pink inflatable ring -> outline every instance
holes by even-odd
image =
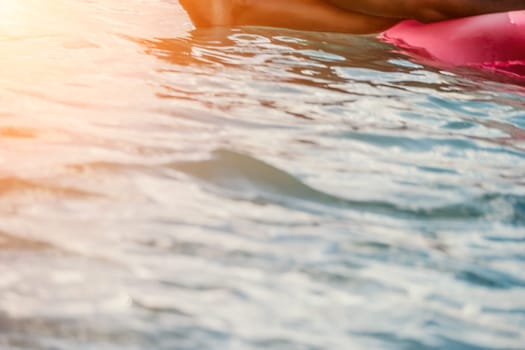
[[[423,57],[441,62],[449,65],[475,67],[491,70],[522,79],[525,79],[525,11],[478,16],[429,24],[423,24],[416,21],[404,21],[393,27],[382,34],[382,39],[403,49]]]

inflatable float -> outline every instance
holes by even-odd
[[[492,14],[426,24],[411,20],[402,22],[388,30],[381,35],[382,39],[410,53],[448,65],[480,68],[500,73],[520,79],[525,79],[525,10],[515,12]]]

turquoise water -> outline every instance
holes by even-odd
[[[525,88],[479,71],[437,68],[409,57],[373,38],[261,28],[194,30],[177,3],[158,0],[54,1],[20,0],[14,5],[0,5],[0,64],[0,219],[0,349],[120,350],[151,349],[431,349],[462,350],[525,349]]]

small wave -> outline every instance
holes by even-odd
[[[523,198],[519,196],[500,194],[485,195],[464,202],[441,206],[425,208],[421,207],[409,208],[391,202],[354,200],[327,193],[310,186],[291,174],[267,163],[245,154],[229,150],[221,149],[215,151],[210,159],[201,161],[183,162],[174,163],[170,165],[175,170],[182,172],[220,189],[238,199],[250,200],[256,203],[281,205],[301,210],[318,210],[323,207],[348,209],[357,211],[374,213],[398,217],[407,217],[417,219],[443,220],[452,219],[481,219],[490,213],[491,216],[498,214],[497,208],[502,201],[511,205],[511,213],[506,212],[507,221],[520,225],[524,223]]]
[[[524,288],[525,286],[525,281],[497,270],[493,270],[477,266],[470,269],[460,271],[456,273],[455,277],[468,283],[484,287],[495,289]]]
[[[54,248],[47,243],[38,241],[21,238],[4,232],[0,232],[0,251],[13,250],[19,251],[24,250],[48,250]]]
[[[53,185],[47,185],[42,182],[39,183],[15,177],[8,177],[6,178],[0,178],[0,198],[1,198],[14,193],[18,194],[23,193],[46,193],[68,198],[79,198],[98,197],[99,195],[89,192],[73,188],[65,187],[60,187]]]

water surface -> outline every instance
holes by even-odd
[[[20,0],[0,5],[0,346],[1,350],[40,349],[200,349],[439,349],[454,350],[525,349],[525,89],[518,85],[481,72],[438,68],[421,63],[370,37],[289,31],[269,28],[193,29],[177,2],[160,0]]]

